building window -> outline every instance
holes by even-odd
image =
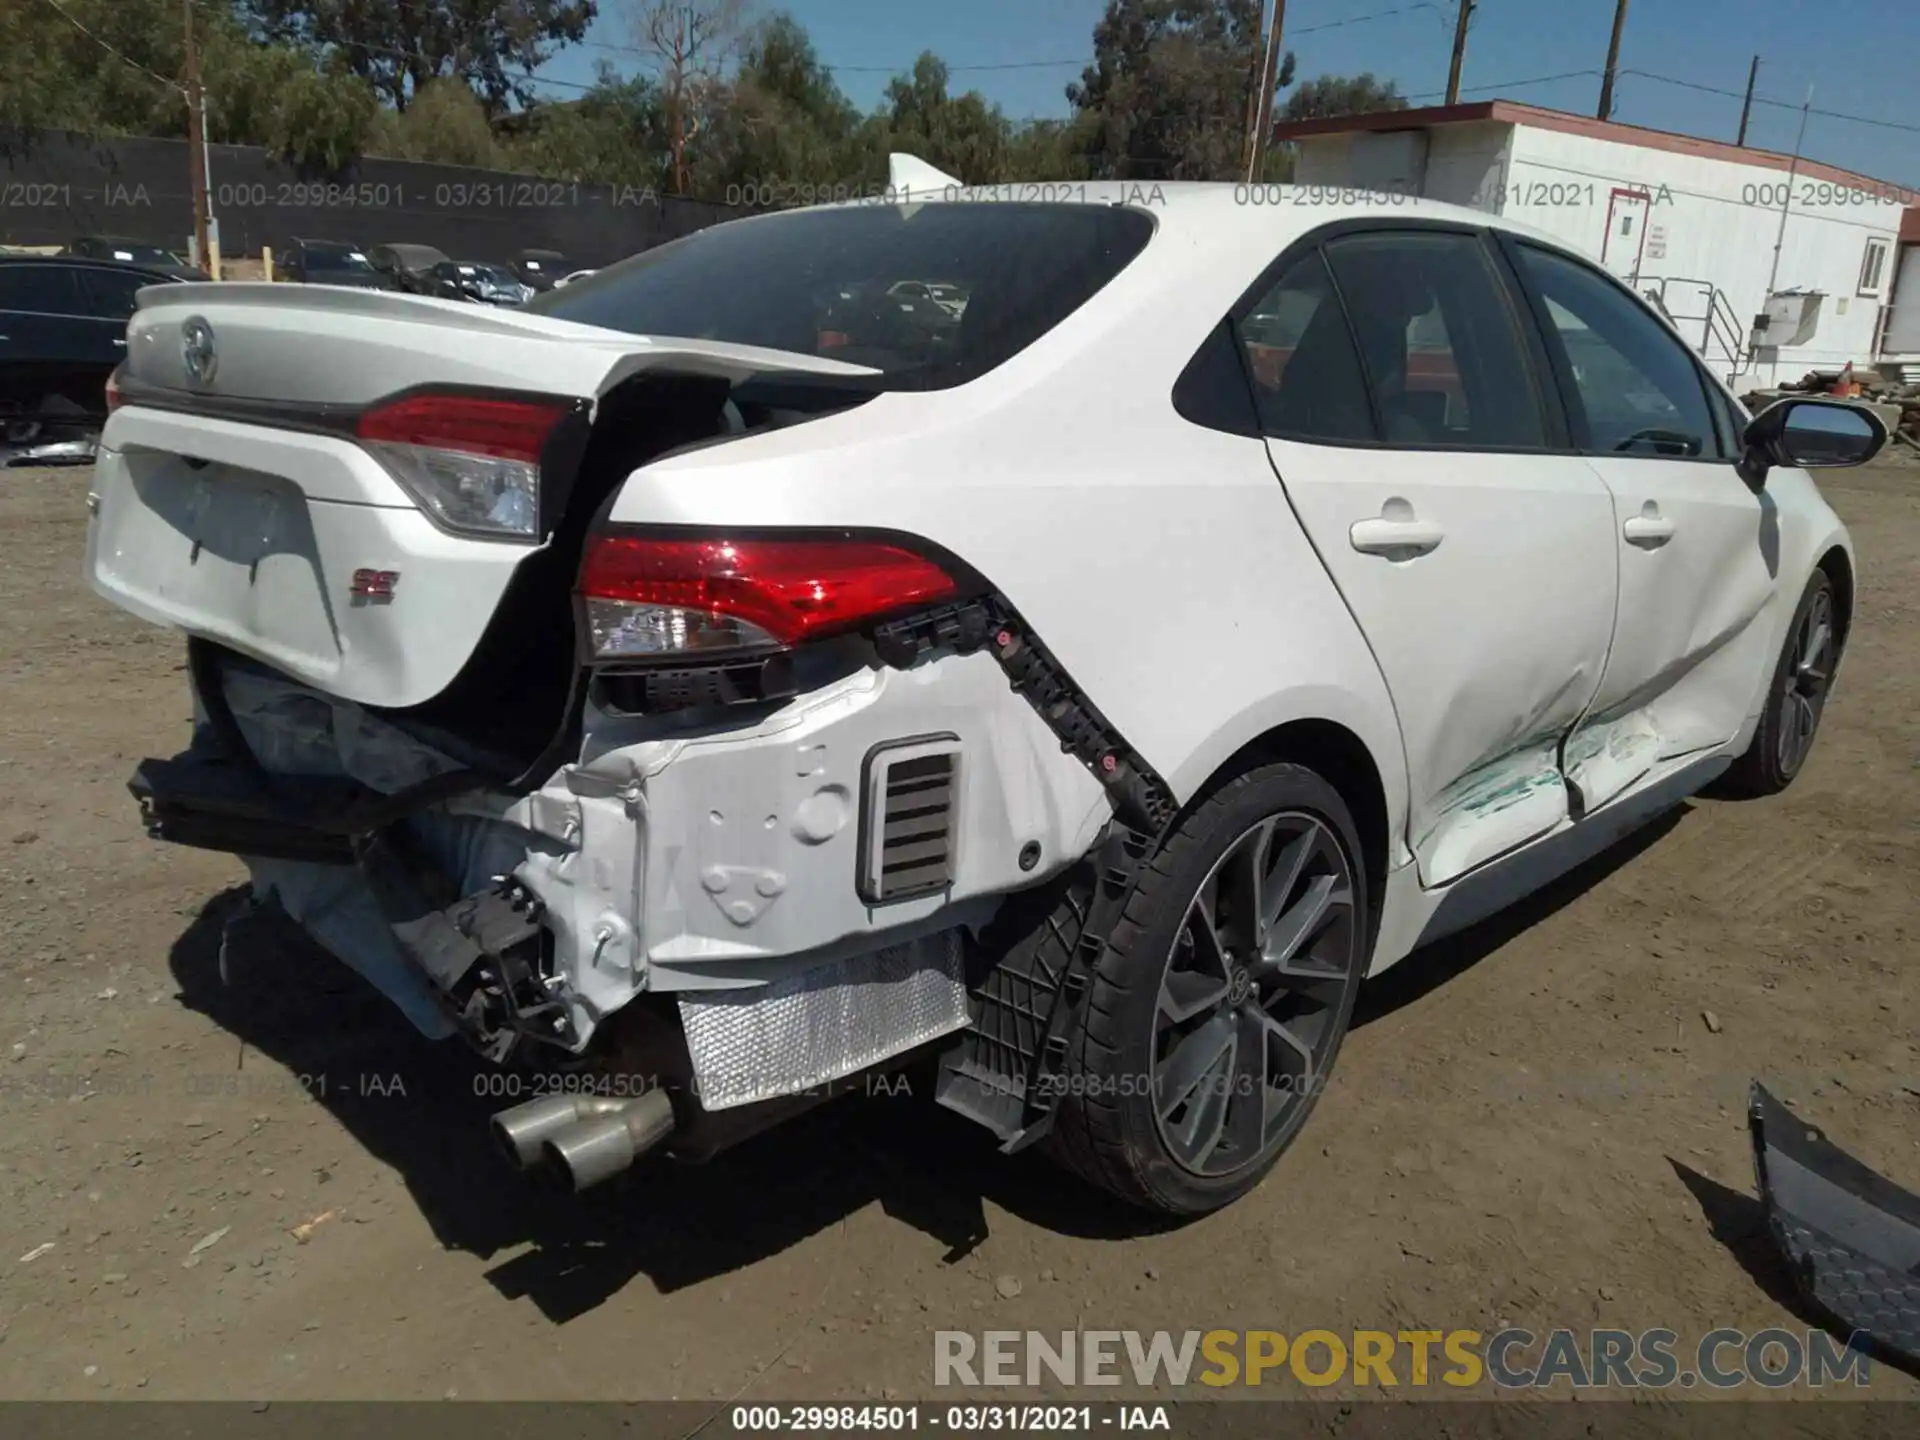
[[[1861,269],[1858,292],[1861,296],[1878,297],[1883,293],[1885,287],[1887,266],[1891,251],[1892,240],[1884,237],[1872,237],[1867,242]]]

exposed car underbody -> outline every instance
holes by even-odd
[[[1034,1046],[1007,1045],[1007,1022],[970,1031],[993,995],[969,997],[989,963],[979,941],[1007,895],[1057,875],[1108,835],[1139,841],[1173,812],[1163,784],[1130,755],[1001,599],[993,597],[895,620],[872,637],[811,657],[791,699],[748,709],[685,708],[647,716],[608,709],[605,687],[588,690],[566,729],[589,736],[585,749],[534,787],[508,787],[467,767],[454,736],[438,739],[200,640],[190,641],[196,720],[192,747],[172,759],[143,761],[131,783],[153,837],[242,855],[252,875],[254,903],[282,913],[388,996],[428,1039],[460,1035],[495,1063],[574,1071],[565,1094],[504,1113],[495,1127],[507,1152],[522,1163],[551,1162],[582,1187],[614,1175],[653,1145],[706,1154],[722,1111],[746,1134],[860,1076],[945,1052],[939,1098],[1021,1146],[1045,1133]],[[1071,1001],[1059,977],[1019,977],[1030,993],[996,1006],[1002,1023],[1039,999]],[[1128,853],[1109,847],[1108,871],[1126,868]],[[845,885],[850,845],[859,885]]]

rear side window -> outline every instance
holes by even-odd
[[[1520,245],[1522,263],[1541,296],[1582,414],[1576,416],[1576,434],[1589,454],[1681,458],[1725,458],[1702,378],[1688,348],[1620,286],[1575,261],[1529,245]]]
[[[1238,324],[1262,430],[1275,437],[1333,443],[1373,443],[1376,434],[1360,362],[1321,254],[1315,250],[1290,265],[1271,289]]]
[[[82,313],[79,291],[71,266],[52,264],[22,264],[18,265],[0,265],[0,310],[33,313],[67,315]]]
[[[1105,205],[943,202],[920,205],[861,205],[760,216],[706,228],[537,297],[526,308],[536,313],[636,334],[724,341],[835,359],[878,369],[898,388],[943,388],[979,376],[1017,354],[1079,309],[1139,254],[1153,234],[1153,220],[1141,211]],[[936,286],[953,295],[945,305],[931,298]]]
[[[1513,308],[1480,240],[1470,235],[1427,232],[1388,232],[1353,236],[1327,243],[1327,257],[1344,299],[1387,443],[1407,446],[1493,450],[1545,448],[1546,424]]]
[[[140,289],[159,282],[148,276],[101,270],[86,270],[79,275],[86,315],[96,318],[125,321],[135,312],[135,297]]]

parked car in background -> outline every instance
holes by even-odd
[[[936,300],[921,281],[885,286],[873,283],[852,283],[833,288],[817,297],[817,344],[821,352],[853,364],[898,363],[901,357],[910,355],[930,364],[955,342],[960,324],[954,314]],[[878,362],[869,356],[886,357]]]
[[[191,271],[184,277],[174,270],[65,256],[0,255],[0,439],[8,449],[82,437],[97,431],[107,415],[106,383],[126,355],[126,329],[140,288],[204,278]]]
[[[559,252],[541,249],[530,249],[519,252],[511,263],[511,267],[518,280],[538,293],[551,289],[569,272],[570,262]]]
[[[391,287],[389,279],[375,268],[365,250],[354,244],[334,240],[295,239],[285,255],[285,278],[293,282],[338,285],[356,288],[385,289]]]
[[[589,268],[574,271],[565,275],[554,282],[555,288],[563,287],[577,282],[595,274],[597,270]]]
[[[431,295],[439,293],[432,272],[436,265],[446,262],[448,258],[442,251],[430,246],[405,243],[376,245],[366,252],[370,263],[391,288],[410,293]]]
[[[958,286],[939,282],[900,281],[889,288],[889,295],[911,299],[931,301],[957,320],[964,314],[966,299],[965,292]]]
[[[151,243],[118,237],[98,236],[83,236],[69,243],[61,253],[67,257],[97,259],[142,266],[152,270],[163,271],[179,279],[208,279],[205,271],[192,265],[185,257],[169,249]]]
[[[479,262],[462,262],[447,260],[435,265],[429,274],[434,288],[426,292],[448,298],[497,305],[521,305],[536,293],[533,287],[520,281],[508,266]]]

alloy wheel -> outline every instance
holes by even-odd
[[[1780,690],[1777,759],[1782,776],[1796,774],[1810,750],[1831,682],[1836,654],[1831,593],[1823,587],[1816,591],[1793,636]]]
[[[1254,825],[1225,850],[1191,900],[1162,974],[1152,1036],[1154,1111],[1161,1138],[1173,1160],[1193,1174],[1212,1177],[1231,1175],[1263,1160],[1288,1138],[1291,1120],[1309,1103],[1339,1040],[1349,992],[1357,985],[1363,928],[1356,913],[1352,863],[1329,824],[1308,812],[1285,812]]]

